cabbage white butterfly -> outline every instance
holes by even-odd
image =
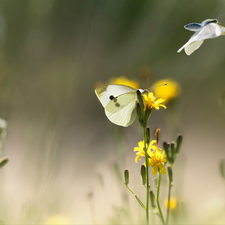
[[[179,53],[180,52],[184,49],[187,55],[190,55],[201,46],[204,41],[204,40],[218,37],[221,35],[225,35],[225,27],[221,25],[217,19],[207,19],[200,23],[191,23],[184,26],[184,28],[190,31],[194,31],[195,32],[193,36],[189,39],[189,41],[182,46],[177,52]]]
[[[99,100],[103,106],[105,110],[105,113],[108,119],[113,123],[120,126],[126,127],[132,124],[136,117],[136,105],[137,99],[138,101],[136,90],[137,92],[137,90],[131,87],[123,85],[103,85],[95,89],[95,92]],[[142,94],[146,90],[138,89]]]

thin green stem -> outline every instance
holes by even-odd
[[[146,210],[146,207],[145,206],[138,196],[126,185],[125,185],[129,191],[133,194],[140,205]]]
[[[146,129],[146,125],[144,128],[144,146],[145,156],[146,172],[146,186],[147,184],[146,193],[146,224],[148,225],[149,223],[149,207],[150,193],[149,178],[149,171],[148,167],[150,166],[148,166],[149,164],[147,150],[147,144]]]
[[[126,185],[125,185],[130,192],[134,195],[136,194]]]
[[[166,224],[168,225],[169,224],[169,220],[170,206],[170,201],[171,193],[171,189],[172,185],[170,180],[169,184],[168,195],[167,213]]]
[[[163,224],[164,225],[166,224],[162,213],[159,201],[159,194],[160,190],[161,176],[161,171],[159,171],[158,184],[157,189],[157,193],[156,200],[159,213],[161,219]]]

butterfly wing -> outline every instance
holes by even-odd
[[[136,91],[134,92],[130,92],[120,95],[112,100],[107,104],[105,108],[108,112],[113,113],[115,113],[119,111],[131,103],[134,102],[136,103],[137,97]]]
[[[188,55],[190,55],[201,46],[204,41],[205,40],[199,40],[201,41],[197,41],[193,42],[185,47],[185,53]]]
[[[103,106],[105,108],[108,103],[114,98],[122,94],[128,93],[131,92],[136,92],[136,89],[133,88],[128,86],[122,85],[103,85],[95,89],[95,92],[99,100]]]
[[[130,92],[121,95],[115,98],[116,100],[115,102],[114,99],[109,102],[105,108],[105,111],[106,115],[111,122],[118,125],[126,127],[132,124],[136,117],[136,109],[135,111],[137,98],[136,92]]]
[[[190,38],[188,42],[181,47],[178,51],[179,52],[181,51],[188,46],[194,42],[198,42],[197,44],[190,47],[191,50],[192,48],[192,51],[190,51],[190,54],[199,48],[205,39],[209,39],[217,37],[221,35],[221,30],[219,25],[215,23],[210,23],[206,25],[199,31],[198,31]],[[193,48],[196,47],[195,49]]]
[[[198,41],[202,40],[209,39],[217,37],[221,35],[221,30],[219,25],[215,23],[210,23],[205,26],[198,32],[194,35],[193,36],[192,41]]]
[[[190,31],[195,31],[195,32],[200,30],[202,27],[202,25],[198,23],[192,23],[185,25],[184,28]]]
[[[225,27],[223,25],[219,24],[220,29],[221,31],[221,35],[225,35]]]

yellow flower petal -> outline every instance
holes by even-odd
[[[156,175],[158,170],[158,166],[156,165],[154,165],[152,170],[152,174],[155,175]]]
[[[134,150],[135,151],[140,151],[140,148],[139,147],[135,147]]]
[[[145,142],[141,141],[138,143],[139,147],[135,147],[134,150],[135,151],[137,156],[136,156],[135,161],[137,164],[138,160],[141,160],[141,158],[139,157],[144,156],[145,156],[144,147],[144,143]]]
[[[154,152],[150,151],[149,150],[148,155],[152,158],[155,153],[156,152],[152,151]],[[150,158],[150,160],[151,160],[151,159]]]
[[[166,109],[167,107],[164,105],[162,104],[158,105]]]
[[[152,140],[149,145],[150,146],[154,145],[156,142],[156,140]]]
[[[161,106],[165,108],[165,107],[167,107],[160,103],[164,102],[164,99],[160,98],[161,99],[156,100],[156,98],[153,94],[153,92],[149,92],[148,94],[143,94],[143,97],[145,109],[143,110],[147,110],[147,108],[150,110],[154,109],[154,108],[158,110],[159,108],[159,106]]]
[[[159,158],[161,157],[161,151],[158,147],[156,150],[156,157]]]
[[[159,104],[165,101],[165,100],[161,98],[159,99],[155,102],[155,104]]]
[[[140,156],[138,154],[135,158],[135,162],[136,164],[138,162],[138,158],[140,161]]]
[[[161,152],[163,151],[155,146],[155,150],[148,153],[150,157],[149,160],[149,166],[153,166],[152,173],[152,174],[156,175],[158,170],[158,166],[159,167],[163,175],[164,174],[166,173],[166,170],[163,164],[161,164],[167,161],[165,157],[166,157],[165,152]]]
[[[161,171],[162,174],[166,174],[166,170],[164,165],[162,164],[160,164],[159,167]]]

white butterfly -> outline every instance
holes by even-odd
[[[103,106],[105,110],[105,113],[109,120],[113,123],[120,126],[126,127],[132,124],[136,117],[136,105],[137,99],[138,101],[136,90],[137,92],[137,90],[131,87],[123,85],[103,85],[95,89],[95,92],[98,98]],[[138,89],[142,94],[145,90],[139,89]]]
[[[221,35],[225,35],[225,27],[221,25],[217,19],[207,19],[200,23],[191,23],[184,26],[185,29],[195,32],[193,36],[189,39],[189,41],[180,48],[177,52],[181,52],[184,49],[187,55],[190,55],[201,46],[204,41],[204,40],[218,37]]]

